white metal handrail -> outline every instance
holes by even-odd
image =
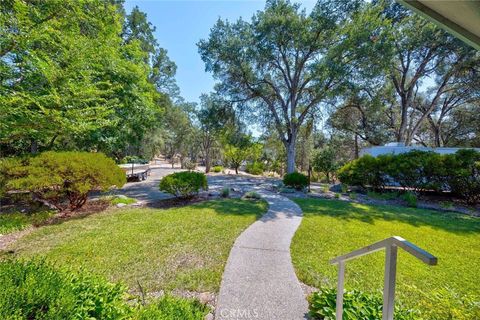
[[[394,236],[368,246],[330,260],[330,264],[338,264],[339,268],[336,305],[336,320],[342,320],[343,314],[343,299],[345,268],[345,262],[359,257],[365,255],[384,249],[386,250],[383,302],[382,320],[393,320],[396,276],[397,252],[398,247],[403,249],[428,265],[436,265],[438,261],[436,257],[399,236]]]

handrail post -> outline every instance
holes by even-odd
[[[345,261],[340,261],[339,263],[339,267],[338,280],[337,287],[336,308],[336,319],[338,320],[342,320],[343,314],[343,298],[344,290],[345,268]]]
[[[398,246],[391,244],[386,246],[385,267],[384,283],[383,302],[382,320],[393,320],[395,291],[396,279],[397,252]]]

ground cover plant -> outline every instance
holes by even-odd
[[[102,277],[92,275],[86,272],[73,272],[66,268],[59,268],[42,260],[31,260],[27,261],[5,260],[0,263],[0,284],[2,288],[0,295],[0,318],[5,319],[43,319],[47,320],[62,319],[146,319],[174,320],[178,319],[193,320],[202,320],[208,312],[208,308],[197,301],[164,296],[145,305],[138,303],[139,300],[127,293],[127,287],[119,283],[110,283]],[[128,298],[131,302],[127,303]]]
[[[200,190],[207,190],[208,186],[207,179],[205,174],[197,172],[186,171],[182,172],[177,172],[166,176],[162,178],[159,185],[159,189],[168,193],[172,194],[176,197],[183,198],[188,198],[198,194]]]
[[[38,225],[50,218],[55,213],[52,211],[46,210],[32,213],[13,212],[11,213],[0,213],[0,236],[9,233],[22,230],[30,226],[34,225]]]
[[[369,294],[356,290],[344,292],[344,299],[343,303],[344,307],[343,320],[382,319],[382,310],[383,300],[381,294]],[[309,298],[309,314],[312,319],[335,319],[336,309],[336,289],[331,289],[321,288],[318,292],[314,292]],[[395,307],[394,320],[414,320],[419,319],[417,311],[403,308],[397,303]]]
[[[225,263],[234,241],[240,233],[266,211],[268,205],[262,201],[245,201],[238,199],[226,199],[199,203],[183,207],[167,209],[136,209],[114,210],[80,219],[71,220],[60,224],[47,226],[37,229],[14,244],[8,249],[15,251],[15,256],[24,258],[41,256],[60,265],[67,265],[77,268],[83,268],[95,274],[104,276],[111,281],[122,281],[134,290],[138,290],[138,282],[147,291],[171,290],[218,291]]]
[[[292,241],[291,252],[297,275],[302,282],[320,288],[335,288],[337,279],[337,267],[329,264],[330,259],[394,235],[401,236],[438,257],[438,265],[433,267],[428,266],[399,249],[397,279],[397,298],[408,308],[420,309],[423,319],[480,319],[480,291],[477,284],[478,275],[477,267],[480,263],[480,219],[460,214],[391,206],[367,205],[334,200],[296,199],[304,213],[304,218]],[[360,290],[367,293],[375,293],[383,288],[384,260],[384,252],[378,252],[346,263],[346,289],[351,290]]]

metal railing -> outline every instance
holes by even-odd
[[[343,299],[345,271],[345,262],[359,257],[365,255],[384,249],[386,250],[384,283],[383,298],[383,305],[382,320],[393,320],[396,277],[397,249],[400,247],[420,260],[429,265],[437,265],[437,258],[431,254],[398,236],[394,236],[368,246],[330,260],[330,264],[339,264],[336,306],[336,320],[342,320],[343,312]]]

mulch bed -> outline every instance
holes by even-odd
[[[110,202],[107,200],[96,200],[92,201],[87,201],[83,207],[74,211],[68,211],[60,212],[48,219],[39,224],[33,226],[38,227],[44,225],[49,225],[61,223],[68,220],[81,218],[97,213],[104,211],[110,206]]]

